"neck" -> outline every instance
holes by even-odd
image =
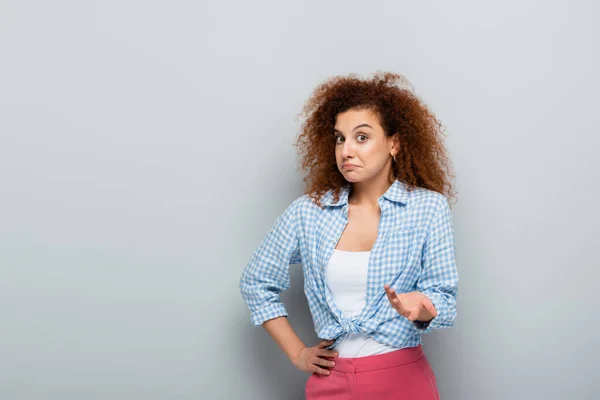
[[[392,171],[392,174],[381,174],[367,181],[355,182],[351,184],[351,189],[348,200],[349,204],[363,206],[378,206],[378,200],[389,188],[394,182],[395,178]]]

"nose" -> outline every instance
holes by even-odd
[[[353,158],[354,154],[354,149],[353,145],[350,141],[346,141],[343,145],[341,155],[343,159]]]

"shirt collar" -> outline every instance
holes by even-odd
[[[382,197],[394,202],[399,202],[403,204],[406,204],[408,197],[408,192],[406,184],[396,179],[384,194]],[[333,190],[329,190],[321,197],[321,204],[324,206],[341,206],[348,203],[348,197],[350,189],[349,185],[348,185],[341,188],[338,202],[333,202]]]

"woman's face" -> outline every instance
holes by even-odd
[[[397,151],[393,147],[394,137],[386,137],[377,115],[369,109],[351,109],[337,115],[333,133],[335,141],[335,155],[338,168],[348,182],[359,182],[371,179],[382,174],[389,174],[392,166],[392,155]]]

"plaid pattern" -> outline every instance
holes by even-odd
[[[334,202],[332,190],[322,196],[322,209],[306,195],[299,197],[279,216],[271,229],[253,254],[240,279],[241,295],[251,311],[251,321],[257,327],[269,319],[289,315],[278,294],[290,287],[289,265],[303,263],[304,288],[318,337],[322,339],[338,339],[351,332],[362,332],[368,334],[381,343],[402,348],[422,344],[421,334],[437,329],[453,326],[456,315],[456,297],[458,286],[458,275],[455,260],[455,237],[449,205],[444,195],[419,187],[409,192],[403,182],[396,180],[378,200],[381,211],[377,237],[369,257],[366,304],[360,315],[352,317],[344,315],[334,302],[326,283],[324,269],[348,221],[348,202],[349,186],[342,188],[338,202]],[[399,293],[420,291],[430,298],[439,313],[426,328],[422,328],[400,315],[391,306],[382,287],[387,283]]]

